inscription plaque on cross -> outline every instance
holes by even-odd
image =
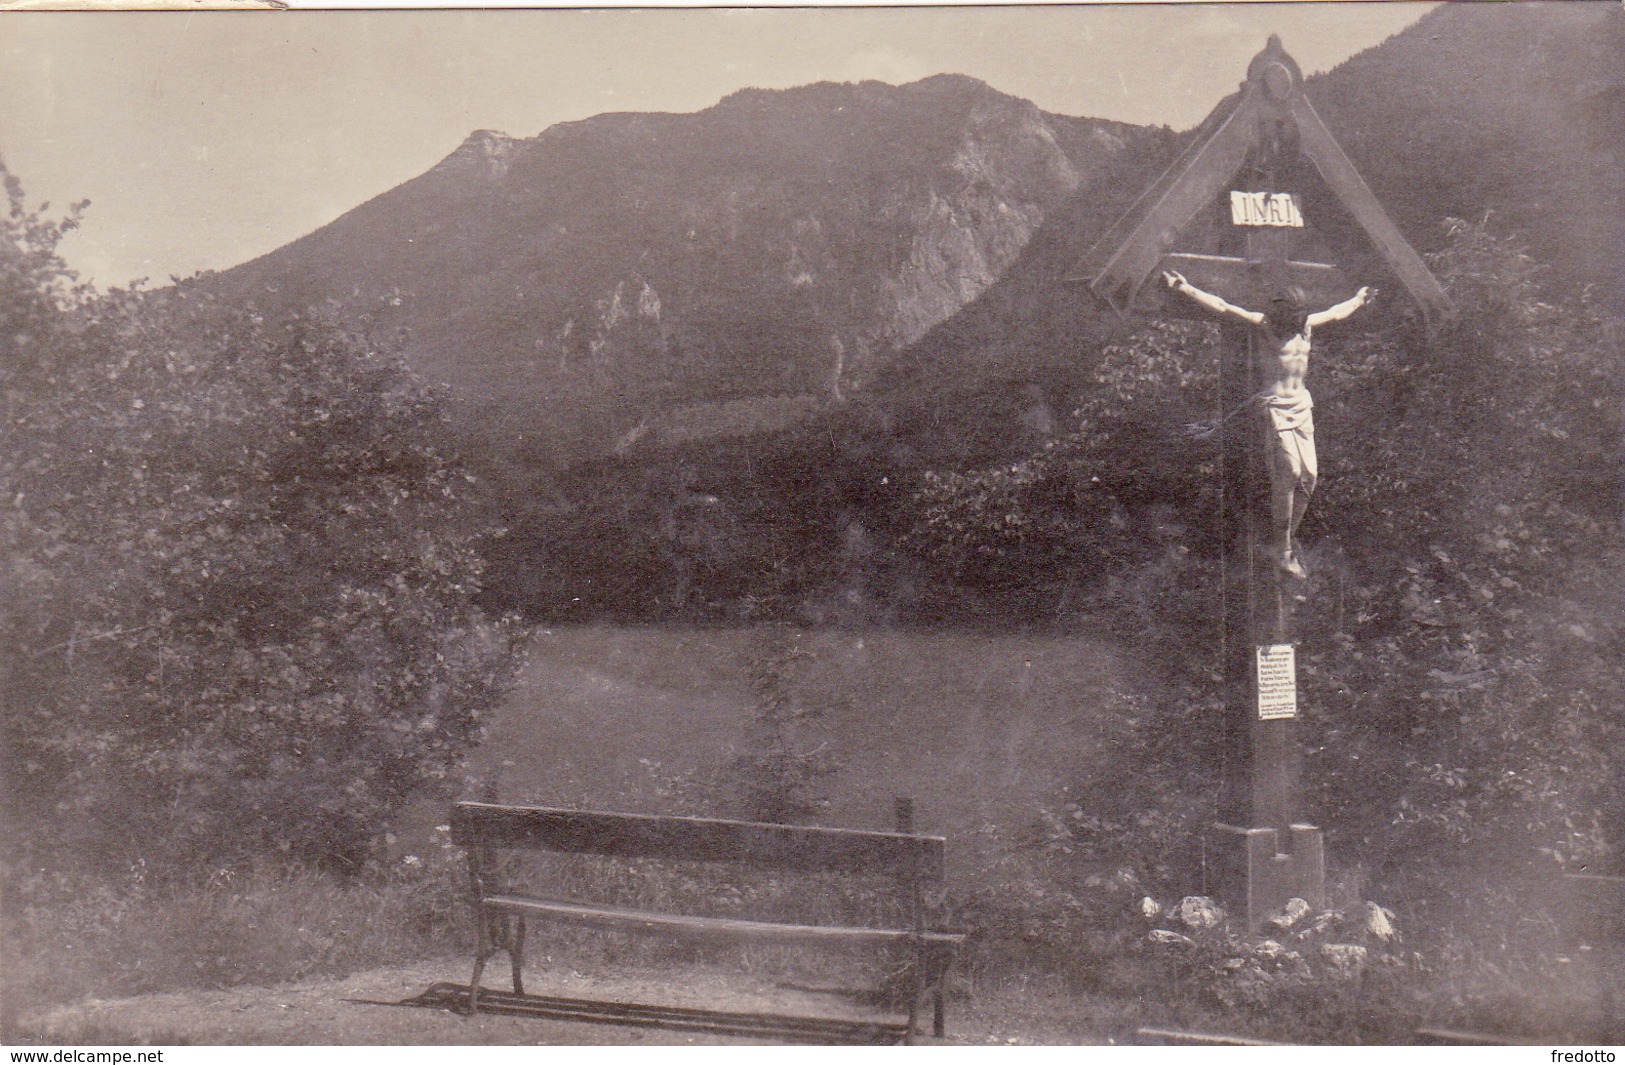
[[[1297,788],[1300,760],[1293,612],[1308,600],[1304,569],[1294,537],[1316,479],[1311,402],[1305,385],[1312,327],[1347,317],[1366,302],[1369,290],[1356,287],[1327,257],[1315,221],[1338,209],[1345,229],[1359,232],[1377,256],[1363,266],[1396,281],[1429,325],[1452,312],[1441,287],[1387,216],[1308,102],[1299,69],[1274,36],[1251,64],[1238,96],[1220,105],[1198,129],[1189,147],[1087,253],[1077,278],[1120,314],[1217,314],[1225,324],[1220,368],[1219,466],[1223,555],[1221,598],[1225,760],[1218,819],[1204,849],[1205,887],[1254,930],[1296,896],[1318,907],[1324,903],[1324,856],[1320,829],[1303,819]],[[1295,329],[1280,326],[1293,319],[1279,304],[1296,304]]]

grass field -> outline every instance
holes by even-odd
[[[894,795],[915,798],[919,829],[949,836],[950,877],[986,867],[1036,822],[1038,806],[1058,801],[1063,787],[1085,790],[1156,680],[1106,645],[1086,638],[973,633],[806,631],[793,637],[808,656],[798,660],[787,683],[797,705],[826,711],[801,739],[807,745],[827,744],[837,770],[820,783],[830,802],[817,821],[846,827],[891,828]],[[765,630],[591,627],[538,631],[523,678],[473,759],[474,776],[495,785],[502,800],[640,812],[725,814],[725,766],[748,742],[752,714],[751,663],[766,639]]]

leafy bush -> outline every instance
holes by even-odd
[[[1393,337],[1375,337],[1329,367],[1327,417],[1353,426],[1327,479],[1339,485],[1317,517],[1327,539],[1343,529],[1360,529],[1362,540],[1343,543],[1349,617],[1319,610],[1303,638],[1319,645],[1302,682],[1319,718],[1315,743],[1334,753],[1315,775],[1320,807],[1396,873],[1420,856],[1524,868],[1593,867],[1618,849],[1603,826],[1617,822],[1621,798],[1613,755],[1622,739],[1620,634],[1625,612],[1616,577],[1619,550],[1617,463],[1622,439],[1617,350],[1590,295],[1545,292],[1539,267],[1517,243],[1458,220],[1432,265],[1459,304],[1460,316],[1424,355]],[[1330,575],[1310,593],[1330,597]]]
[[[5,237],[8,292],[39,297],[29,312],[44,323],[8,353],[11,437],[0,461],[0,629],[9,651],[1,674],[7,843],[42,861],[80,855],[117,869],[139,860],[187,865],[269,850],[353,864],[413,789],[446,776],[478,734],[480,719],[511,678],[515,631],[474,609],[483,566],[471,543],[481,530],[469,480],[451,444],[442,401],[367,337],[307,317],[275,326],[242,309],[219,306],[186,282],[156,294],[71,292],[53,246],[61,232],[24,209],[14,182]]]

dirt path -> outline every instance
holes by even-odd
[[[376,1005],[361,1001],[396,1002],[419,995],[433,983],[462,980],[467,961],[447,959],[399,969],[377,970],[337,980],[310,981],[271,987],[157,994],[117,1000],[91,1000],[20,1018],[10,1043],[58,1045],[762,1045],[769,1040],[590,1022],[483,1015],[469,1018],[444,1010]],[[709,968],[686,966],[672,969],[625,971],[606,976],[567,972],[526,979],[531,994],[808,1016],[898,1020],[856,1007],[848,996],[787,986]],[[950,1044],[1076,1044],[1108,1042],[1112,1036],[1077,1020],[1077,1003],[1031,988],[1017,986],[949,1007]]]

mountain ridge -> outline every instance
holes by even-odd
[[[941,74],[907,84],[821,82],[789,89],[742,88],[697,113],[615,112],[551,126],[529,139],[478,129],[433,167],[295,242],[221,276],[237,296],[294,308],[334,297],[381,328],[407,331],[407,353],[425,375],[457,385],[478,421],[524,437],[534,459],[554,464],[659,443],[662,419],[685,420],[685,440],[710,411],[727,411],[720,432],[770,431],[861,394],[913,409],[924,396],[930,425],[973,393],[1040,390],[1054,409],[1065,407],[1087,360],[1119,323],[1062,275],[1193,134],[1053,114],[965,75]],[[1601,5],[1447,5],[1306,84],[1319,112],[1407,237],[1423,253],[1439,245],[1444,216],[1492,217],[1525,233],[1559,278],[1578,281],[1625,308],[1617,263],[1625,212],[1620,196],[1625,18]],[[974,438],[1013,438],[1002,419],[944,439],[945,456],[983,454]],[[1486,80],[1489,71],[1519,95],[1509,104]]]
[[[784,90],[742,89],[693,114],[612,113],[550,127],[532,139],[476,130],[435,166],[284,247],[218,276],[236,298],[275,303],[287,310],[335,297],[372,318],[374,329],[409,329],[408,355],[430,377],[450,381],[489,410],[590,452],[618,439],[652,410],[678,403],[731,401],[753,396],[822,395],[835,401],[864,386],[881,365],[995,281],[1049,215],[1143,132],[1127,124],[1055,116],[964,75],[940,75],[904,86],[825,82]]]

